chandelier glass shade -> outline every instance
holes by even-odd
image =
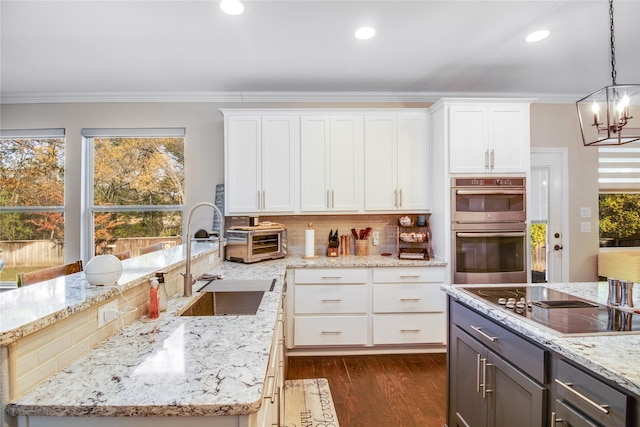
[[[620,145],[640,140],[640,85],[618,85],[614,84],[603,88],[576,102],[584,146]]]
[[[601,89],[583,98],[576,102],[577,110],[584,146],[592,146],[623,145],[640,139],[640,84],[616,84],[614,21],[614,15],[613,0],[609,0],[610,30],[610,47],[612,84]]]

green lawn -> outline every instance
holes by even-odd
[[[28,272],[38,270],[47,267],[22,267],[10,268],[5,266],[0,273],[0,281],[16,281],[17,274],[20,272]]]

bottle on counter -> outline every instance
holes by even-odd
[[[159,299],[159,311],[162,312],[167,310],[168,304],[168,294],[166,290],[166,286],[164,278],[164,272],[160,272],[156,273],[156,277],[159,283],[159,293],[158,291]]]
[[[160,287],[158,279],[154,277],[151,281],[150,286],[150,298],[148,314],[148,319],[155,319],[159,317],[159,310],[160,302],[159,289]]]

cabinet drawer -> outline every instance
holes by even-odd
[[[382,314],[373,316],[373,345],[392,344],[433,343],[444,343],[446,335],[445,317],[444,313],[426,313],[422,314]]]
[[[342,269],[295,269],[295,284],[319,284],[330,283],[335,284],[358,283],[366,283],[368,280],[368,269],[359,269],[346,268]]]
[[[305,285],[303,286],[296,286],[294,299],[295,307],[295,313],[309,314],[340,313],[367,313],[369,309],[368,287],[364,285]]]
[[[373,283],[397,283],[414,282],[430,283],[434,282],[441,283],[445,282],[444,268],[432,267],[411,267],[407,268],[377,268],[373,270]]]
[[[306,346],[365,345],[367,342],[367,316],[314,316],[312,317],[296,317],[294,320],[294,346]]]
[[[603,425],[614,427],[627,425],[627,409],[632,404],[629,396],[594,377],[590,374],[570,364],[564,360],[560,360],[558,364],[557,377],[554,381],[558,400],[568,402],[590,418]]]
[[[444,312],[446,303],[445,293],[440,288],[439,284],[377,284],[373,285],[373,309],[374,313],[435,312]]]
[[[509,361],[540,383],[546,383],[549,361],[549,352],[501,326],[489,319],[456,301],[452,300],[450,307],[451,324],[455,324],[489,348]]]

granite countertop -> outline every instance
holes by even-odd
[[[7,406],[9,415],[67,416],[190,416],[241,415],[256,412],[260,406],[269,352],[287,268],[381,267],[444,266],[442,261],[412,261],[380,256],[304,259],[300,256],[291,256],[284,259],[248,264],[225,262],[212,269],[210,273],[223,274],[225,279],[277,279],[273,292],[266,292],[256,315],[209,316],[205,317],[180,317],[175,314],[198,297],[197,293],[191,297],[176,296],[170,299],[168,310],[155,320],[144,318],[132,324],[116,335]],[[73,287],[76,281],[66,283]]]
[[[640,331],[618,334],[592,335],[588,336],[578,335],[563,335],[555,333],[504,309],[492,305],[459,289],[457,285],[445,285],[441,288],[455,298],[480,312],[536,342],[612,381],[640,397],[640,366],[633,355],[640,354]],[[588,283],[561,283],[545,284],[550,288],[555,289],[591,301],[605,305],[608,292],[607,282],[590,282]],[[640,306],[640,299],[637,292],[633,301],[636,307]]]
[[[120,291],[114,286],[92,286],[87,282],[84,272],[80,272],[0,293],[0,345],[6,345],[72,315],[102,303],[118,295]],[[183,264],[186,257],[186,245],[180,245],[175,247],[123,260],[123,274],[118,281],[120,290],[124,292],[139,285],[153,277],[154,273],[161,270],[175,268]],[[217,252],[217,243],[200,243],[192,245],[192,260]]]

